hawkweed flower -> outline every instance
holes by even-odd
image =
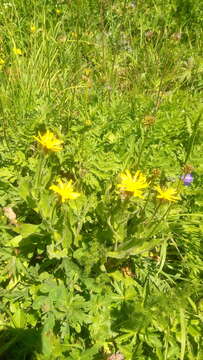
[[[48,188],[56,193],[60,195],[62,203],[63,203],[67,200],[75,199],[79,197],[81,194],[77,192],[74,192],[72,182],[72,180],[71,180],[66,183],[62,182],[62,180],[60,179],[57,180],[58,185],[52,185]]]
[[[129,170],[126,170],[125,173],[120,173],[121,183],[116,186],[123,192],[126,192],[132,194],[132,195],[140,198],[144,198],[143,193],[144,189],[148,187],[149,185],[149,183],[147,183],[146,178],[144,174],[142,174],[140,170],[137,170],[134,176],[132,176]]]
[[[41,144],[44,149],[50,151],[57,152],[61,150],[62,150],[61,143],[62,145],[63,141],[58,139],[52,132],[48,130],[44,135],[41,135],[40,132],[38,137],[33,137]]]
[[[5,64],[5,59],[4,61],[1,57],[0,59],[0,66]]]
[[[182,180],[185,186],[189,186],[192,182],[193,181],[193,177],[192,174],[188,174],[181,176],[181,180]]]
[[[154,188],[158,193],[157,198],[171,202],[176,202],[176,201],[181,199],[179,198],[181,197],[177,196],[177,190],[176,190],[173,188],[164,189],[159,186],[155,186],[155,188]]]
[[[19,48],[13,47],[13,53],[16,55],[23,55],[23,53],[21,49]]]

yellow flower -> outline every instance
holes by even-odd
[[[45,150],[50,150],[54,152],[58,152],[58,151],[62,150],[61,143],[62,145],[63,141],[56,138],[56,137],[53,133],[48,130],[44,135],[41,135],[39,132],[39,137],[34,137],[42,146]]]
[[[128,192],[134,194],[132,195],[140,198],[144,198],[143,193],[143,189],[147,188],[149,185],[149,183],[147,183],[146,178],[144,174],[142,174],[140,170],[137,171],[133,177],[128,169],[125,172],[120,175],[121,179],[121,183],[117,185],[120,189],[122,191]]]
[[[56,9],[55,11],[57,15],[59,15],[63,12],[59,9]]]
[[[30,31],[33,33],[37,32],[36,31],[36,26],[35,25],[31,25],[30,27]]]
[[[5,63],[5,62],[1,57],[0,59],[0,65],[4,65]]]
[[[92,121],[89,119],[88,119],[84,121],[85,125],[88,126],[92,125]]]
[[[22,55],[23,53],[21,49],[14,47],[13,50],[14,54],[17,55]]]
[[[80,195],[81,194],[73,191],[72,180],[66,183],[63,183],[60,179],[56,182],[58,182],[58,185],[53,185],[48,189],[53,190],[53,191],[61,196],[61,201],[64,202],[66,201],[64,200],[74,199],[78,198]]]
[[[160,194],[156,196],[158,197],[156,198],[158,198],[169,201],[173,202],[177,202],[175,201],[180,200],[180,197],[179,196],[175,196],[177,195],[177,191],[174,189],[173,188],[163,189],[159,186],[155,186],[155,190]]]

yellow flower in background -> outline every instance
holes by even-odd
[[[0,60],[0,66],[5,64],[5,62],[1,57]]]
[[[16,55],[23,55],[23,53],[21,49],[14,47],[13,49],[13,53]]]
[[[45,150],[49,150],[54,152],[58,152],[58,151],[62,150],[61,143],[62,145],[63,141],[58,139],[53,133],[48,130],[44,135],[41,135],[40,132],[38,137],[34,137],[42,146]]]
[[[35,25],[31,25],[30,27],[30,31],[33,33],[37,32],[36,31],[36,26]]]
[[[59,9],[56,9],[55,11],[57,15],[59,15],[63,12]]]
[[[143,193],[144,189],[148,187],[149,185],[144,174],[142,174],[140,170],[136,171],[135,175],[133,177],[128,169],[127,171],[126,169],[125,173],[121,173],[120,177],[121,179],[121,183],[117,185],[120,189],[122,191],[132,193],[132,195],[140,198],[144,198]]]
[[[86,119],[84,122],[86,126],[88,126],[92,125],[92,121],[90,119]]]
[[[53,190],[53,191],[61,196],[61,199],[62,203],[66,201],[67,200],[74,199],[78,198],[81,194],[73,191],[73,189],[72,180],[71,180],[66,183],[62,182],[60,179],[56,182],[58,182],[58,185],[53,185],[48,189]]]
[[[170,201],[173,202],[177,202],[175,201],[180,200],[180,198],[181,197],[177,196],[177,191],[174,189],[173,188],[163,189],[159,186],[155,186],[155,190],[160,194],[156,196],[158,197],[157,198],[164,200]]]

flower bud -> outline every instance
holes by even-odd
[[[194,169],[192,165],[191,164],[187,164],[182,168],[184,169],[182,169],[184,174],[187,175],[185,174],[190,174]]]
[[[155,119],[156,120],[154,116],[150,115],[146,115],[144,118],[143,123],[145,126],[151,126],[155,123]]]

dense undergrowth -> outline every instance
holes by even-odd
[[[203,86],[202,33],[203,8],[200,1],[160,0],[132,1],[82,0],[2,1],[0,5],[0,127],[1,131],[0,156],[0,298],[0,359],[73,360],[198,360],[202,359],[201,343],[203,300],[201,277],[202,263],[201,241],[203,236],[202,213],[203,206],[202,185],[203,177],[202,90]],[[53,134],[53,142],[44,138],[44,134]]]

